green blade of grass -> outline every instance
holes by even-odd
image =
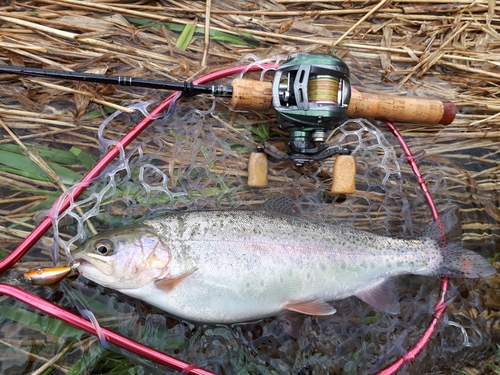
[[[1,313],[2,318],[7,318],[11,320],[40,331],[62,337],[69,337],[79,339],[87,333],[70,325],[58,319],[47,316],[43,316],[15,306],[10,306],[3,304],[1,308],[2,314]]]
[[[176,45],[176,47],[182,50],[186,50],[193,38],[194,33],[196,29],[195,25],[191,24],[186,24],[188,25],[185,25],[182,32],[177,40]]]
[[[6,151],[0,150],[0,164],[6,166],[0,168],[1,170],[40,181],[52,181],[43,170],[27,156],[21,155]],[[78,173],[54,163],[47,163],[54,172],[60,177],[64,184],[72,185],[80,180],[82,176]]]
[[[104,360],[108,356],[113,353],[106,350],[97,342],[94,342],[88,349],[84,351],[83,355],[74,365],[69,372],[66,373],[66,375],[79,375],[84,373],[92,369],[98,363]]]
[[[58,197],[62,194],[61,193],[60,191],[54,191],[39,189],[25,189],[19,188],[15,190],[39,195],[45,195],[49,196]],[[82,196],[87,197],[89,195],[84,192]]]
[[[86,169],[90,170],[96,163],[96,159],[91,155],[87,153],[76,147],[71,147],[70,152],[76,156],[81,163],[81,164],[85,166]]]
[[[61,179],[65,185],[72,185],[80,181],[82,177],[80,174],[69,169],[53,163],[48,163],[48,164],[52,169]]]
[[[32,172],[15,168],[5,167],[0,166],[0,171],[8,172],[16,175],[28,178],[33,180],[40,181],[50,182],[51,181],[46,175],[44,176],[40,174],[36,173],[32,173]],[[2,164],[1,161],[0,159],[0,164]]]
[[[76,164],[80,162],[77,157],[69,151],[56,149],[43,146],[39,145],[25,144],[29,149],[35,148],[37,153],[43,160],[48,161],[56,162],[60,164]],[[0,144],[0,150],[6,151],[21,155],[25,154],[17,144]]]
[[[104,107],[94,110],[92,110],[86,113],[85,114],[81,119],[84,120],[89,120],[103,117],[110,114],[115,113],[116,109],[110,107],[104,106]],[[120,105],[123,103],[119,103]]]
[[[261,43],[259,39],[248,33],[238,32],[241,37],[221,31],[210,29],[209,35],[211,40],[229,43],[243,46],[252,47],[258,47]],[[160,26],[160,23],[148,20],[139,19],[137,18],[127,17],[127,19],[130,23],[141,26]],[[171,31],[182,33],[185,28],[185,26],[177,24],[169,23],[163,23],[164,26]],[[194,31],[194,36],[204,36],[205,32],[204,28],[197,27]]]
[[[31,212],[47,210],[51,208],[56,200],[58,199],[58,196],[50,196],[37,205],[27,210],[27,212]],[[57,194],[60,195],[60,193]]]
[[[238,45],[252,47],[259,47],[260,41],[249,34],[243,36],[250,40],[250,43],[241,38],[237,36],[229,34],[216,30],[210,30],[210,38],[211,40],[224,42]],[[203,32],[204,35],[204,29]]]

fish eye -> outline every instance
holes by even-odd
[[[101,255],[109,255],[112,251],[114,249],[113,244],[111,241],[107,240],[101,240],[95,243],[95,251]]]

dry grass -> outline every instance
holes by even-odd
[[[450,126],[399,125],[400,129],[413,150],[425,150],[428,158],[446,165],[449,180],[468,187],[465,192],[458,189],[454,198],[458,202],[469,200],[469,186],[493,223],[464,222],[469,241],[498,241],[500,215],[498,149],[500,141],[500,8],[494,0],[458,0],[452,3],[442,0],[414,1],[314,0],[242,1],[233,0],[197,2],[183,0],[163,2],[124,0],[116,1],[39,0],[35,1],[9,2],[0,8],[0,63],[64,70],[171,80],[190,80],[206,72],[237,64],[247,53],[263,58],[300,52],[335,53],[350,66],[353,85],[364,91],[452,100],[460,112]],[[0,145],[13,142],[34,143],[64,150],[73,145],[90,154],[99,155],[96,133],[102,117],[88,116],[93,111],[104,111],[103,107],[120,108],[123,102],[152,98],[162,94],[149,90],[130,89],[97,84],[75,83],[6,75],[0,77]],[[3,171],[0,175],[0,238],[5,244],[4,248],[12,248],[30,229],[32,224],[22,224],[18,219],[31,220],[37,212],[27,212],[64,185],[62,181],[38,181]],[[174,26],[198,26],[205,34],[198,33],[185,51],[175,47],[179,35]],[[258,120],[275,121],[272,114],[254,114],[245,119],[249,123]],[[245,116],[233,114],[231,121],[224,125],[228,137],[235,136],[229,129],[236,118],[241,119]],[[235,44],[228,36],[243,38],[247,44]],[[24,225],[24,230],[7,229],[10,224]],[[83,174],[84,166],[74,165],[72,169]],[[225,34],[208,36],[208,30]],[[37,189],[27,194],[17,189]],[[489,317],[495,320],[498,307]],[[466,209],[479,209],[466,203]],[[234,169],[243,173],[239,164]]]

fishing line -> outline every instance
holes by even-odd
[[[338,104],[339,86],[340,81],[338,78],[329,76],[320,76],[320,75],[309,79],[308,84],[308,94],[309,102],[322,103],[334,103]]]

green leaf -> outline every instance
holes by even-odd
[[[2,164],[6,167],[0,167],[1,170],[40,181],[51,181],[47,174],[36,164],[29,157],[6,151],[0,150],[0,164]],[[56,174],[60,177],[64,184],[71,185],[81,180],[81,175],[69,169],[54,163],[47,163]]]
[[[269,139],[271,135],[271,132],[269,126],[265,124],[260,124],[257,126],[248,126],[246,127],[252,134],[255,141],[260,143],[265,141]]]
[[[30,151],[33,148],[35,148],[38,154],[43,160],[48,161],[56,162],[60,164],[75,164],[79,163],[78,158],[69,151],[50,148],[45,146],[30,144],[25,144]],[[0,146],[0,150],[6,151],[25,156],[19,145],[15,144],[4,144]]]
[[[14,174],[31,179],[39,181],[43,181],[50,182],[49,178],[40,174],[34,173],[32,173],[28,171],[23,171],[19,169],[0,166],[0,171],[8,172]],[[1,160],[0,163],[1,165]]]
[[[69,337],[79,339],[87,333],[70,325],[58,319],[52,317],[40,315],[24,309],[14,306],[10,306],[2,304],[1,309],[2,313],[1,314],[2,318],[6,318],[19,323],[47,333],[62,337]]]
[[[132,17],[125,17],[129,23],[140,26],[150,26],[156,24],[158,24],[158,21],[153,21],[148,19],[144,19]]]
[[[471,375],[467,372],[463,371],[453,367],[451,369],[456,372],[462,375]]]
[[[32,212],[46,210],[50,209],[58,198],[58,196],[50,196],[37,205],[26,211],[28,212]],[[60,192],[57,194],[60,195]]]
[[[176,47],[182,50],[186,50],[193,38],[194,33],[196,29],[195,25],[191,24],[187,24],[184,28],[176,43]]]
[[[258,47],[262,42],[250,33],[241,32],[237,33],[241,36],[238,36],[224,32],[210,29],[209,35],[211,40],[215,41],[219,41],[238,45],[250,47]],[[127,19],[130,23],[141,26],[159,26],[158,22],[153,22],[149,20],[145,20],[136,18],[127,17]],[[178,24],[171,23],[163,23],[163,25],[171,31],[182,33],[186,27]],[[205,32],[204,28],[199,27],[194,30],[194,35],[204,36]]]
[[[225,42],[243,46],[254,47],[259,46],[260,42],[254,38],[251,38],[256,41],[257,41],[257,45],[254,41],[254,43],[250,43],[241,38],[237,36],[226,33],[216,30],[210,30],[209,36],[210,35],[210,40]],[[203,33],[204,35],[204,31],[203,29]]]
[[[500,375],[500,367],[498,366],[493,363],[486,363],[485,365],[493,370],[495,373]]]
[[[87,153],[76,147],[71,147],[70,152],[76,156],[81,163],[83,165],[89,170],[93,168],[96,163],[96,159],[91,155]]]
[[[54,191],[39,189],[26,189],[18,188],[15,190],[39,195],[45,195],[49,196],[58,197],[61,195],[61,191]],[[84,192],[83,194],[81,195],[86,197],[89,195]]]
[[[181,142],[185,140],[185,137],[181,135],[180,135],[172,129],[170,129],[169,132],[170,135],[174,137],[175,137],[176,140]]]
[[[53,163],[48,163],[48,164],[51,168],[61,179],[64,184],[69,186],[75,184],[75,183],[80,181],[82,177],[80,174],[69,169]]]
[[[78,375],[82,374],[91,369],[99,362],[103,360],[107,357],[113,353],[106,350],[101,346],[99,342],[94,342],[88,349],[84,351],[83,355],[74,365],[69,372],[66,373],[66,375]]]
[[[89,120],[103,117],[110,114],[115,112],[116,110],[115,108],[104,106],[104,107],[94,110],[88,112],[80,119],[85,120]]]
[[[249,41],[244,41],[245,45],[252,47],[258,47],[263,43],[258,38],[251,34],[246,32],[241,32],[241,31],[237,33]]]

